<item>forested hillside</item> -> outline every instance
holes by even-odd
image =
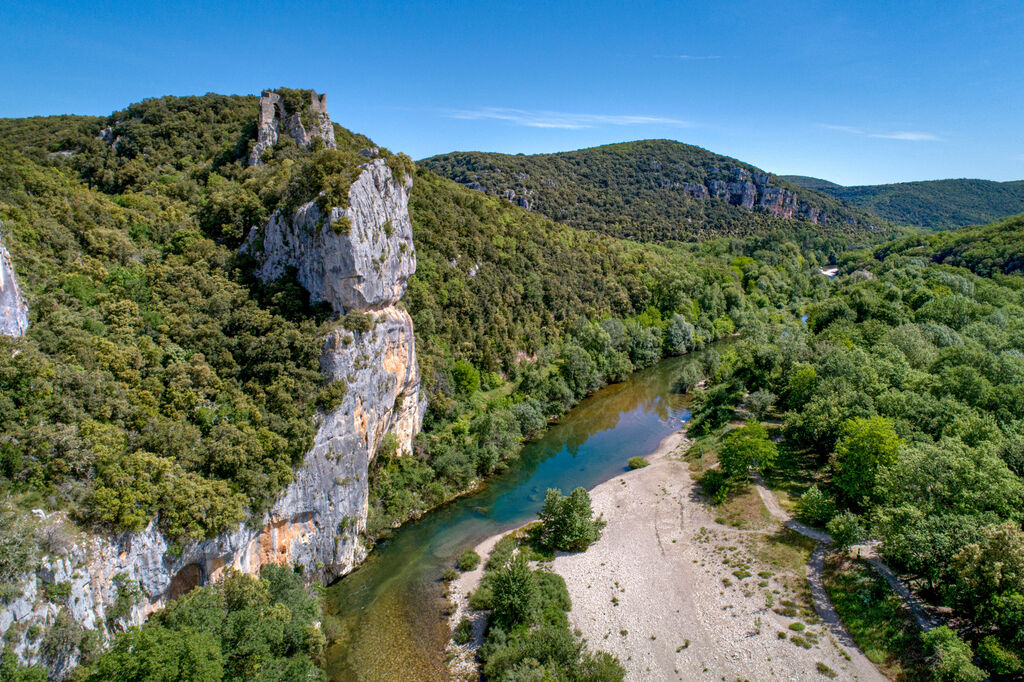
[[[252,275],[252,262],[237,250],[249,228],[318,194],[328,203],[341,201],[370,140],[335,126],[338,149],[304,151],[284,135],[256,167],[243,163],[254,134],[256,98],[211,96],[148,100],[105,118],[67,117],[0,121],[0,227],[29,305],[31,325],[25,338],[0,338],[0,479],[7,495],[0,580],[8,591],[12,580],[53,541],[32,536],[29,509],[64,510],[84,529],[108,533],[141,529],[152,519],[179,543],[211,536],[265,510],[292,475],[312,440],[314,410],[335,399],[322,383],[317,361],[329,310],[313,305],[293,278],[263,286]],[[843,249],[843,238],[790,230],[753,240],[667,247],[637,244],[575,229],[447,181],[383,149],[388,164],[415,175],[411,209],[419,265],[404,302],[415,318],[420,363],[430,408],[414,456],[397,458],[386,440],[371,474],[371,537],[460,492],[515,458],[520,443],[589,392],[667,354],[681,353],[732,333],[778,307],[821,294],[827,286],[816,265]],[[170,637],[155,623],[113,647],[137,647],[141,661],[160,658]],[[61,621],[59,657],[73,651],[91,667],[96,646],[74,623]],[[273,647],[276,655],[316,657],[315,649]],[[132,664],[125,659],[101,657],[90,670]]]
[[[24,341],[0,340],[19,351],[2,354],[2,474],[17,489],[43,496],[49,506],[68,509],[84,522],[115,530],[140,530],[156,515],[168,536],[182,540],[209,537],[268,507],[300,462],[313,437],[312,415],[320,388],[318,312],[310,308],[301,289],[286,282],[266,288],[253,281],[236,250],[247,227],[265,220],[274,208],[314,196],[328,175],[350,182],[364,138],[339,134],[340,149],[303,154],[283,143],[274,162],[246,169],[241,162],[254,115],[255,98],[211,96],[150,100],[110,116],[104,140],[97,136],[97,120],[67,117],[5,122],[0,163],[0,221],[32,312],[32,324]],[[34,163],[14,145],[43,163]]]
[[[415,320],[420,360],[430,404],[415,458],[382,458],[373,483],[378,505],[371,512],[371,532],[380,532],[416,511],[430,507],[505,466],[517,454],[520,443],[592,391],[666,355],[680,354],[739,331],[755,318],[823,294],[827,281],[816,266],[837,249],[842,239],[826,240],[812,231],[769,234],[759,238],[667,246],[644,245],[571,228],[420,170],[417,174],[412,206],[419,264],[405,301]]]
[[[890,230],[885,221],[819,192],[800,188],[743,162],[671,140],[646,140],[553,154],[513,155],[473,152],[455,152],[422,160],[421,165],[467,186],[502,197],[561,222],[615,236],[645,241],[681,240],[729,235],[742,236],[780,229],[794,229],[789,220],[804,221],[825,234],[844,234],[859,242],[877,240]]]
[[[774,472],[767,461],[764,468],[781,487],[796,494],[804,491],[796,508],[805,521],[825,526],[845,543],[877,536],[884,556],[930,601],[953,608],[951,622],[977,652],[976,662],[997,680],[1017,679],[1024,670],[1024,534],[1021,529],[1024,488],[1024,279],[1008,273],[1020,269],[1022,224],[1021,217],[965,232],[946,233],[844,256],[828,297],[806,308],[806,325],[794,320],[752,326],[727,360],[715,386],[700,397],[690,432],[706,437],[699,448],[724,450],[722,431],[737,405],[744,404],[760,417],[774,416],[783,422],[783,453]],[[930,658],[928,679],[983,679],[967,651]],[[722,462],[732,481],[706,480],[709,485],[741,488],[746,474]],[[925,649],[946,637],[945,652],[965,649],[941,629],[924,638]],[[896,645],[890,664],[913,666]],[[881,630],[882,622],[856,625]]]
[[[881,417],[908,454],[877,474],[878,486],[850,491],[829,479],[827,491],[882,535],[892,560],[929,583],[934,598],[962,606],[991,586],[949,557],[988,556],[1004,541],[1017,552],[1007,521],[1019,523],[1021,396],[1021,217],[985,228],[911,237],[850,255],[843,249],[878,241],[889,228],[831,198],[802,192],[745,164],[677,143],[650,142],[541,157],[448,156],[416,166],[406,157],[379,150],[389,166],[414,177],[410,207],[418,265],[402,303],[412,315],[428,411],[412,455],[400,456],[386,437],[370,473],[369,541],[499,472],[517,456],[520,444],[595,389],[653,363],[738,333],[746,339],[734,354],[712,355],[708,367],[729,388],[707,394],[732,401],[746,389],[783,408],[788,440],[817,448],[821,467],[848,434],[847,419]],[[0,598],[8,599],[23,568],[65,541],[33,536],[30,510],[64,511],[84,530],[108,533],[140,529],[153,520],[178,543],[207,538],[267,509],[311,446],[316,408],[332,405],[336,386],[323,386],[318,359],[331,310],[313,304],[291,274],[267,286],[253,276],[253,261],[238,250],[250,227],[314,197],[331,206],[343,201],[371,140],[335,125],[338,149],[301,149],[286,135],[252,167],[244,162],[255,135],[256,97],[207,96],[148,100],[105,118],[71,116],[0,121],[0,227],[29,305],[31,326],[23,339],[0,338],[0,489],[5,495],[0,532]],[[42,639],[55,658],[75,651],[92,680],[162,666],[209,665],[196,679],[258,679],[309,679],[323,652],[317,609],[292,577],[272,571],[194,592],[141,628],[116,636],[111,653],[100,656],[97,639],[59,617]],[[1001,600],[971,614],[996,652],[1021,646],[1011,633],[1021,592],[1013,584],[992,588]],[[468,183],[470,165],[491,180],[516,174],[513,185],[492,184],[492,193],[524,185],[531,211],[434,174],[429,165]],[[781,203],[747,208],[685,186],[718,187],[722,177],[762,198],[775,185]],[[928,477],[948,470],[951,489],[983,493],[908,499],[901,485],[934,490]],[[832,285],[817,269],[838,259],[844,274]],[[929,469],[920,463],[938,452],[947,469]],[[963,543],[943,528],[964,528]],[[810,317],[806,328],[794,322],[804,309]],[[250,654],[233,655],[244,640]],[[357,314],[342,324],[366,324]]]
[[[954,179],[860,186],[843,186],[824,180],[802,176],[781,176],[786,180],[798,186],[814,189],[861,208],[896,224],[936,228],[943,228],[982,224],[1024,211],[1024,181],[999,182],[975,179]]]

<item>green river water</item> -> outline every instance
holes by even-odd
[[[378,545],[362,566],[327,589],[326,608],[341,623],[341,635],[328,647],[328,676],[330,680],[405,681],[445,680],[444,649],[449,633],[443,613],[445,602],[441,571],[454,565],[457,555],[490,536],[529,521],[540,508],[547,488],[559,488],[567,492],[578,485],[589,489],[625,470],[628,458],[653,452],[664,437],[679,429],[689,417],[688,396],[672,392],[684,364],[700,360],[699,352],[682,357],[669,359],[589,396],[537,439],[524,445],[520,458],[507,472],[488,480],[486,488],[441,507],[402,527],[391,539]]]

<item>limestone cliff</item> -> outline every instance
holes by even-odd
[[[356,310],[373,309],[396,303],[403,295],[408,277],[415,271],[416,263],[408,205],[411,183],[411,178],[395,179],[384,159],[375,159],[361,166],[362,171],[350,187],[348,208],[334,207],[324,216],[315,200],[300,206],[293,215],[274,214],[266,227],[252,231],[245,247],[261,261],[256,273],[265,280],[273,280],[281,276],[288,267],[296,267],[298,282],[309,292],[313,300],[329,302],[338,313]]]
[[[10,255],[3,243],[2,234],[0,234],[0,334],[17,337],[24,335],[28,325],[28,308],[21,294],[15,275]]]
[[[260,96],[257,138],[248,158],[249,165],[260,164],[263,153],[277,143],[282,133],[288,135],[302,148],[309,148],[315,138],[321,139],[325,147],[332,149],[336,148],[333,125],[326,110],[325,95],[309,91],[295,91],[300,97],[308,96],[308,102],[299,102],[291,112],[286,107],[285,98],[278,92],[264,90]]]
[[[268,513],[216,538],[175,547],[152,522],[144,531],[111,537],[81,534],[63,515],[37,512],[38,522],[76,539],[23,575],[21,594],[0,611],[0,635],[16,627],[13,647],[24,662],[40,661],[40,643],[22,635],[31,624],[51,625],[63,608],[79,625],[108,633],[112,627],[139,623],[169,600],[218,577],[228,566],[254,575],[266,563],[298,566],[308,578],[330,581],[353,570],[367,555],[359,537],[367,525],[369,465],[390,432],[398,454],[410,452],[424,412],[411,316],[397,305],[416,264],[408,206],[411,178],[395,176],[382,158],[366,162],[349,191],[347,208],[335,207],[321,215],[315,201],[303,205],[291,216],[275,214],[267,226],[254,228],[245,247],[259,262],[258,275],[273,280],[292,265],[314,300],[328,301],[339,314],[359,310],[368,316],[352,331],[339,321],[323,340],[320,364],[326,382],[344,382],[345,394],[332,408],[317,415],[315,443]],[[138,585],[140,596],[117,624],[110,619],[124,586]],[[67,583],[70,595],[59,604],[45,597],[47,584]],[[64,677],[77,661],[71,657],[47,660],[55,677]]]

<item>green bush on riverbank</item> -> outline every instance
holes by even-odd
[[[567,613],[571,608],[571,601],[564,580],[558,575],[544,568],[530,569],[528,561],[532,554],[527,533],[517,530],[498,541],[487,562],[485,573],[480,585],[470,598],[470,606],[475,610],[490,609],[484,643],[479,652],[483,664],[482,671],[484,680],[549,680],[553,682],[622,682],[626,672],[614,657],[604,652],[593,652],[570,630]]]

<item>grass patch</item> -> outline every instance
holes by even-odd
[[[917,627],[899,599],[884,580],[867,564],[836,555],[829,557],[825,567],[824,580],[830,600],[857,644],[871,661],[883,667],[895,678],[915,678],[924,668],[924,659]]]
[[[829,678],[836,678],[837,674],[834,670],[822,662],[817,662],[816,669],[818,673]]]
[[[759,543],[756,553],[759,559],[777,569],[784,569],[804,576],[805,566],[816,544],[815,541],[787,528],[782,528]]]
[[[639,456],[635,456],[628,459],[628,466],[630,470],[640,469],[646,467],[650,465],[650,462],[643,457]]]
[[[725,524],[742,529],[757,529],[770,527],[775,523],[753,486],[739,483],[742,487],[733,488],[737,483],[731,482],[728,496],[718,509]]]

